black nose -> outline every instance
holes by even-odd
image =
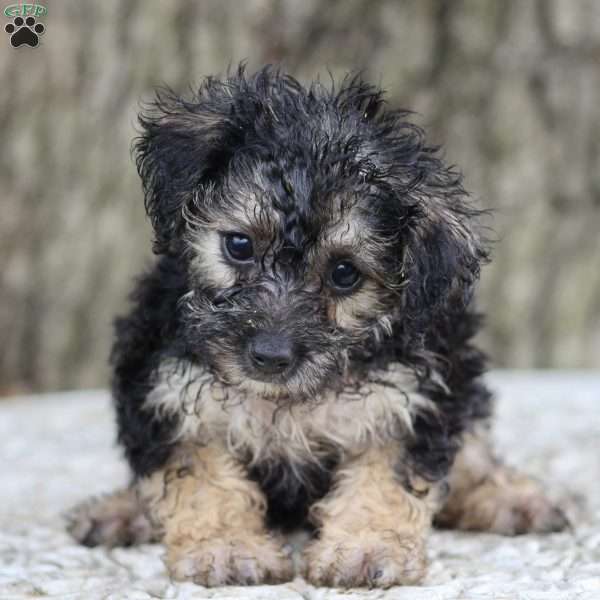
[[[261,332],[254,337],[250,343],[249,348],[249,356],[254,366],[259,370],[268,374],[278,374],[283,372],[293,364],[295,356],[293,343],[291,339],[284,334],[267,332]]]

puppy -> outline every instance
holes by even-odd
[[[82,544],[114,546],[161,540],[166,546],[166,564],[172,577],[209,586],[287,581],[294,575],[282,532],[309,526],[313,535],[303,552],[303,574],[313,585],[386,587],[419,582],[426,572],[426,539],[433,521],[442,526],[507,534],[555,531],[567,526],[562,512],[547,500],[537,483],[503,466],[493,454],[488,437],[492,398],[481,380],[485,359],[471,341],[481,322],[471,306],[472,288],[489,253],[477,225],[480,214],[469,202],[458,173],[446,164],[404,112],[385,109],[381,91],[354,77],[332,90],[316,82],[308,88],[270,67],[248,76],[243,68],[223,79],[208,78],[190,100],[163,91],[140,117],[142,133],[134,146],[148,214],[154,229],[157,264],[137,282],[129,315],[116,321],[113,391],[119,435],[132,472],[131,487],[78,506],[71,514],[69,530]]]

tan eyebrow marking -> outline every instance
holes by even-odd
[[[363,274],[381,283],[383,282],[382,278],[378,273],[380,266],[379,258],[385,251],[384,241],[368,227],[362,218],[355,212],[348,212],[323,231],[312,253],[311,260],[322,272],[327,268],[332,257],[337,255],[346,256],[351,259]]]

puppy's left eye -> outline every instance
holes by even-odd
[[[340,290],[347,291],[353,288],[358,282],[360,278],[360,272],[351,261],[345,259],[335,263],[332,268],[330,274],[330,278],[333,285]]]
[[[252,259],[254,255],[252,240],[249,236],[239,233],[229,233],[224,236],[224,243],[227,255],[236,262],[246,262]]]

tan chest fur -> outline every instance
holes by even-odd
[[[434,410],[430,400],[418,393],[414,374],[398,364],[386,371],[372,373],[367,381],[351,391],[327,392],[313,402],[302,404],[293,404],[265,397],[253,391],[216,382],[209,374],[193,366],[175,373],[165,364],[159,383],[149,395],[145,407],[162,415],[177,415],[180,420],[177,437],[183,441],[223,445],[234,455],[254,463],[275,458],[296,462],[319,460],[320,456],[333,450],[348,455],[358,454],[370,447],[384,445],[390,441],[400,442],[411,433],[413,417],[420,410]]]

